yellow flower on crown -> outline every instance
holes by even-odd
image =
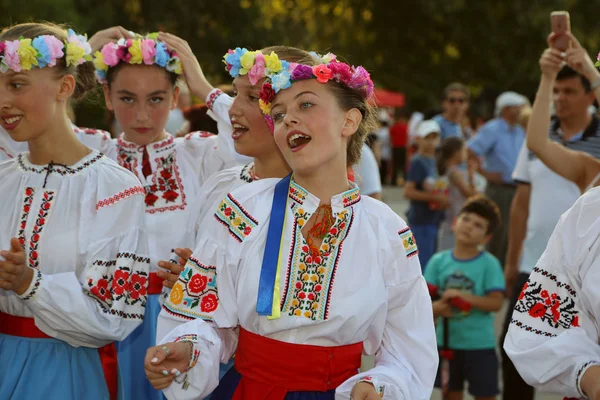
[[[21,39],[19,47],[17,51],[20,60],[21,66],[23,70],[30,70],[33,65],[38,66],[38,61],[36,57],[38,53],[36,49],[31,45],[32,41],[31,39]]]
[[[76,43],[71,42],[66,44],[66,66],[74,65],[78,65],[80,61],[84,58],[85,54],[85,50]]]
[[[282,64],[278,57],[276,53],[272,52],[269,55],[265,55],[265,65],[267,70],[271,73],[275,73],[279,72],[282,68]]]
[[[132,43],[131,47],[129,47],[128,51],[131,55],[131,58],[129,62],[131,64],[141,64],[143,60],[142,53],[141,44],[141,40],[137,39],[132,41]]]
[[[99,51],[96,51],[94,61],[95,68],[98,70],[107,71],[109,67],[104,62],[104,58],[103,54]]]
[[[176,68],[172,71],[176,74],[181,75],[183,73],[182,64],[183,63],[179,62],[177,63],[176,64]]]
[[[261,99],[259,99],[259,106],[261,110],[264,115],[269,115],[271,112],[272,108],[272,104],[270,103],[266,103]]]
[[[247,51],[244,55],[240,57],[241,68],[240,69],[240,74],[243,75],[247,74],[252,68],[254,64],[256,57],[256,52],[253,52]]]

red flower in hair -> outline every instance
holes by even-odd
[[[325,83],[329,81],[333,76],[333,73],[326,65],[322,64],[321,65],[315,66],[313,68],[313,73],[316,77],[318,82],[321,83]]]
[[[352,78],[352,72],[350,66],[347,64],[336,61],[332,61],[332,62],[328,64],[328,67],[331,71],[333,75],[333,78],[347,85]]]
[[[271,103],[275,95],[275,93],[270,83],[266,83],[264,84],[263,84],[262,88],[259,93],[259,98],[264,101],[263,102],[267,103]]]

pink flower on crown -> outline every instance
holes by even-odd
[[[4,42],[0,42],[0,53],[3,53],[6,46],[5,46]]]
[[[373,91],[373,83],[370,78],[370,74],[361,66],[356,68],[351,80],[348,82],[348,86],[354,89],[360,90],[365,92],[367,99],[372,95]]]
[[[254,64],[248,74],[249,79],[250,83],[254,86],[258,81],[264,77],[265,71],[265,58],[263,54],[257,51],[255,58]]]
[[[130,63],[129,62],[132,56],[129,52],[128,48],[129,49],[130,45],[127,45],[123,46],[119,46],[116,51],[116,53],[118,60],[121,60],[126,63]],[[128,40],[129,43],[132,40]]]
[[[148,65],[152,65],[154,62],[154,58],[156,53],[154,40],[150,39],[146,39],[142,40],[141,45],[143,60],[144,64]]]
[[[321,83],[325,83],[329,81],[333,76],[332,72],[326,65],[322,64],[317,66],[313,67],[313,73],[316,77],[318,82]]]
[[[47,65],[51,67],[56,65],[56,61],[64,56],[64,52],[63,51],[64,45],[59,39],[54,36],[50,35],[44,35],[43,38],[44,42],[49,49],[50,57],[50,61]]]
[[[309,66],[300,64],[293,68],[292,76],[291,74],[291,79],[295,81],[303,80],[312,78],[313,76],[313,68]]]
[[[332,71],[333,75],[333,79],[334,79],[344,84],[348,84],[352,78],[352,72],[350,67],[348,64],[342,63],[336,61],[332,61],[327,67]]]
[[[20,59],[17,53],[20,45],[20,41],[18,39],[13,41],[6,41],[6,44],[4,52],[4,63],[11,69],[16,72],[20,72],[21,68]]]
[[[111,43],[103,47],[101,51],[103,58],[104,63],[110,67],[116,66],[119,62],[118,49],[119,47],[115,44]]]

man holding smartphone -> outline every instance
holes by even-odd
[[[517,184],[516,193],[511,206],[509,232],[509,242],[505,266],[506,288],[513,291],[509,295],[511,300],[504,326],[504,332],[500,339],[502,346],[513,315],[513,310],[519,299],[520,292],[547,246],[551,235],[561,215],[572,206],[581,194],[578,186],[554,173],[530,152],[524,142],[512,177]],[[597,117],[589,114],[588,109],[595,99],[589,80],[565,65],[559,72],[546,62],[547,54],[553,50],[547,49],[540,59],[541,75],[540,92],[553,93],[553,96],[538,96],[536,102],[546,102],[548,107],[554,104],[555,116],[550,124],[549,135],[551,139],[571,149],[586,152],[600,159],[600,124]],[[525,383],[502,348],[504,399],[534,399],[534,390]]]

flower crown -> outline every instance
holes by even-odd
[[[0,72],[5,74],[9,69],[17,72],[28,71],[35,67],[39,68],[56,66],[56,61],[64,57],[67,67],[74,65],[76,66],[92,60],[91,55],[92,51],[91,47],[87,41],[87,35],[79,35],[69,28],[67,34],[67,40],[64,42],[52,35],[44,35],[38,36],[32,39],[28,39],[21,37],[17,40],[0,42]]]
[[[129,64],[140,64],[151,65],[155,64],[177,75],[181,75],[183,71],[181,61],[175,52],[168,49],[165,43],[157,40],[158,33],[152,33],[145,37],[139,36],[133,39],[121,39],[115,43],[106,44],[102,49],[94,54],[94,62],[96,69],[96,78],[101,83],[107,83],[107,72],[109,68],[117,66],[121,62]]]
[[[315,66],[287,62],[281,59],[273,52],[267,56],[258,51],[249,51],[244,48],[237,48],[233,50],[230,49],[224,57],[225,68],[233,78],[243,75],[248,75],[251,84],[255,85],[260,79],[267,78],[259,94],[259,105],[271,130],[273,131],[273,123],[270,115],[274,96],[280,91],[288,88],[296,81],[315,78],[320,83],[326,83],[332,80],[359,91],[364,99],[368,99],[373,95],[374,86],[369,73],[362,66],[356,67],[337,61],[336,56],[331,53],[321,56],[314,52],[309,53],[321,63]]]

